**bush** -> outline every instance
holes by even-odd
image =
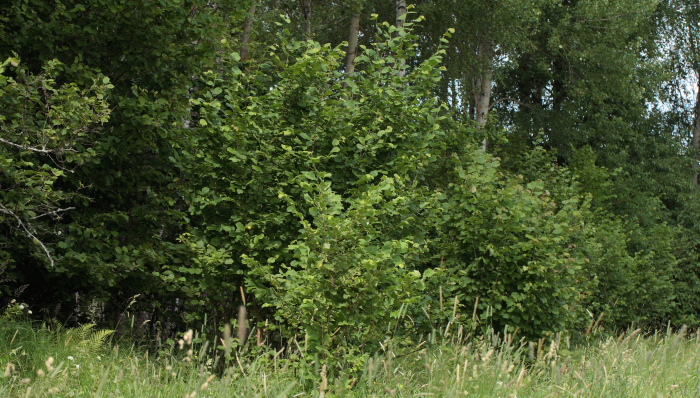
[[[407,209],[411,198],[405,196],[400,178],[385,178],[345,199],[333,191],[327,174],[306,174],[298,184],[305,193],[305,203],[298,203],[282,193],[289,204],[289,210],[299,217],[302,227],[299,237],[285,249],[293,253],[293,260],[288,263],[276,265],[278,258],[269,258],[265,264],[250,258],[244,260],[251,270],[249,280],[251,291],[271,309],[285,336],[305,336],[312,352],[330,361],[360,361],[355,365],[361,365],[366,356],[379,348],[379,343],[392,334],[392,326],[401,320],[402,310],[415,303],[423,286],[423,276],[415,269],[426,246],[408,236],[392,240],[391,236],[401,236],[396,231],[409,223],[410,213]],[[405,223],[390,224],[386,221],[396,216]],[[307,220],[305,214],[311,214],[311,219]]]
[[[344,60],[340,49],[311,42],[293,42],[281,36],[281,45],[272,49],[269,59],[244,74],[235,66],[230,74],[210,74],[205,93],[191,102],[201,118],[196,124],[189,150],[183,153],[183,163],[190,165],[180,183],[189,207],[191,224],[183,239],[195,257],[191,262],[168,267],[167,281],[187,293],[192,308],[231,308],[231,289],[246,284],[253,292],[249,305],[256,322],[279,318],[284,340],[306,331],[321,353],[336,346],[340,340],[351,342],[343,347],[376,345],[378,332],[370,330],[380,315],[396,311],[412,294],[407,284],[413,277],[409,270],[434,231],[427,206],[435,201],[426,184],[448,140],[442,126],[450,123],[441,104],[430,95],[430,88],[439,77],[440,52],[403,78],[397,72],[398,65],[387,66],[385,58],[388,52],[403,57],[412,37],[386,35],[372,48],[367,48],[357,62],[363,72],[351,77],[338,72]],[[348,307],[330,291],[337,288],[370,299],[366,292],[373,286],[388,290],[375,309],[369,302],[350,311],[351,322],[342,318]],[[299,310],[299,304],[311,298],[330,318],[320,324],[318,318]],[[333,279],[340,285],[316,286],[344,270],[354,275],[351,280]],[[283,293],[273,293],[288,282],[301,288],[289,290],[289,304],[282,305]],[[333,256],[321,270],[312,266],[320,256]],[[346,326],[352,322],[359,331],[355,338]],[[326,329],[335,325],[344,329],[336,335]],[[217,314],[223,321],[234,314]],[[368,325],[356,324],[366,316]],[[335,236],[331,225],[343,234]],[[397,269],[399,262],[408,268]]]
[[[459,296],[460,300],[472,303],[479,299],[478,313],[489,315],[494,327],[499,330],[507,325],[510,330],[519,329],[527,336],[536,337],[546,332],[564,329],[575,315],[577,300],[577,283],[584,260],[573,254],[574,235],[584,224],[582,209],[586,209],[586,202],[575,197],[569,198],[558,203],[553,200],[541,181],[525,182],[520,178],[507,177],[499,169],[499,162],[480,150],[475,150],[468,161],[460,160],[456,170],[456,177],[445,193],[443,239],[445,264],[451,284],[451,294]]]
[[[673,252],[676,229],[662,224],[648,228],[644,228],[634,221],[622,221],[611,216],[603,217],[599,214],[597,218],[591,219],[582,233],[583,238],[578,247],[579,253],[587,259],[582,278],[586,283],[581,287],[582,305],[597,317],[603,314],[606,323],[614,328],[623,329],[634,323],[651,328],[662,327],[665,322],[675,311],[675,295],[672,277],[676,273],[677,261]]]

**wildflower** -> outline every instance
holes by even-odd
[[[74,357],[72,356],[68,356],[67,359],[73,361],[74,359]]]

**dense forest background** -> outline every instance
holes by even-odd
[[[450,323],[514,330],[533,338],[562,330],[583,330],[596,320],[610,327],[680,325],[700,326],[700,233],[697,167],[700,144],[700,8],[695,0],[426,0],[411,4],[401,0],[276,0],[246,1],[224,0],[6,0],[0,6],[0,298],[4,307],[12,301],[27,303],[37,316],[114,325],[130,311],[153,337],[168,337],[185,325],[234,323],[242,305],[261,344],[303,335],[320,355],[355,354],[372,350],[390,333],[408,339]]]

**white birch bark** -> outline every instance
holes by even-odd
[[[693,127],[691,144],[694,149],[700,154],[700,82],[698,85],[696,96],[696,101],[694,109],[694,118],[695,116]],[[696,186],[700,185],[700,164],[698,164],[698,160],[696,158],[695,168],[696,166],[696,174],[694,180],[695,187]]]
[[[488,121],[488,116],[491,104],[492,89],[493,83],[493,65],[494,51],[490,40],[485,40],[479,47],[479,54],[483,65],[483,69],[475,81],[475,119],[479,129],[483,129]],[[488,139],[485,138],[482,143],[483,148],[486,152],[488,148]]]
[[[407,11],[407,7],[406,0],[396,0],[396,20],[395,25],[397,29],[403,29],[405,22],[405,18]],[[404,67],[405,63],[405,59],[402,58],[399,62],[399,70],[398,75],[401,77],[405,76],[405,71]]]

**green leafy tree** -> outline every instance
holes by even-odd
[[[55,59],[64,65],[54,87],[70,84],[80,87],[89,87],[106,75],[113,87],[105,98],[110,104],[110,119],[101,125],[93,125],[79,137],[87,145],[77,148],[82,160],[71,164],[71,171],[60,178],[60,191],[67,193],[60,201],[60,208],[76,208],[51,225],[55,238],[48,249],[55,261],[54,266],[38,257],[33,257],[21,246],[14,246],[6,251],[21,263],[23,276],[16,284],[29,285],[27,292],[41,306],[58,303],[75,294],[98,297],[121,308],[121,300],[136,294],[168,294],[169,288],[151,274],[163,264],[182,261],[186,250],[177,240],[186,221],[182,196],[173,182],[182,173],[178,154],[187,144],[187,127],[192,117],[188,96],[196,90],[194,77],[214,65],[224,39],[230,38],[229,16],[236,24],[245,14],[230,2],[183,1],[135,2],[96,0],[92,1],[36,2],[13,0],[0,4],[0,57],[4,59],[16,53],[30,76],[39,76],[45,66]],[[13,117],[12,123],[31,125],[35,120],[33,115],[26,116],[26,121]],[[74,106],[75,119],[86,113]]]
[[[58,84],[64,66],[57,61],[49,62],[39,74],[28,73],[18,58],[9,58],[0,64],[0,162],[2,169],[0,176],[0,227],[4,231],[0,240],[2,251],[0,270],[10,269],[9,276],[14,280],[26,278],[27,270],[22,267],[15,269],[14,265],[26,261],[19,254],[29,255],[53,268],[55,264],[54,244],[62,239],[59,225],[63,217],[76,209],[69,204],[82,193],[65,188],[68,177],[79,167],[91,161],[96,156],[94,135],[109,119],[110,109],[106,99],[112,86],[108,78],[97,76],[89,86],[83,87],[73,83]]]
[[[540,20],[544,8],[556,2],[547,0],[495,2],[489,1],[463,2],[425,1],[418,3],[417,12],[425,15],[430,22],[424,25],[419,34],[433,45],[438,45],[443,30],[450,27],[455,29],[455,33],[449,43],[445,64],[447,70],[439,92],[444,100],[449,102],[456,111],[462,114],[463,120],[473,119],[480,128],[485,127],[490,113],[495,103],[505,102],[508,106],[517,98],[494,98],[493,87],[503,84],[509,84],[499,77],[514,67],[512,60],[522,53],[533,47],[533,41],[539,31],[538,25],[544,23]]]

